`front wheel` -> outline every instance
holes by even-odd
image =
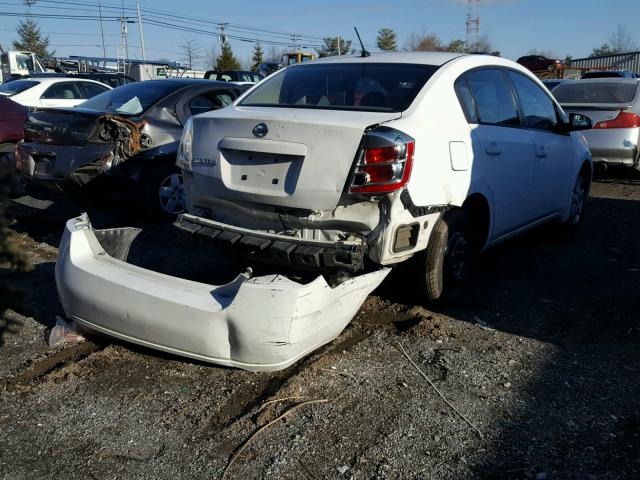
[[[183,177],[181,171],[173,165],[169,164],[163,164],[156,167],[151,167],[147,173],[143,178],[142,183],[143,204],[146,211],[153,216],[168,219],[173,219],[178,215],[186,211],[186,200]]]
[[[459,210],[452,210],[443,214],[434,227],[426,250],[417,256],[418,268],[421,290],[425,299],[429,302],[451,299],[459,296],[470,274],[474,251],[474,232],[471,222],[466,214]]]

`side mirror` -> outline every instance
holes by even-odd
[[[574,113],[569,113],[569,131],[574,131],[587,130],[592,129],[593,125],[591,119],[585,115]]]

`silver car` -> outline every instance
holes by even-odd
[[[639,169],[640,157],[640,80],[621,78],[600,78],[595,79],[571,81],[562,83],[554,89],[553,94],[567,114],[574,113],[582,114],[592,119],[593,129],[583,131],[593,157],[593,161],[606,165],[622,165]]]

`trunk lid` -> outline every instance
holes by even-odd
[[[32,142],[53,145],[67,145],[84,146],[98,127],[100,117],[105,114],[96,111],[77,108],[70,109],[60,108],[50,108],[46,109],[37,109],[30,112],[27,116],[24,127],[24,136],[25,142]]]
[[[351,171],[352,165],[363,135],[367,127],[399,118],[401,113],[270,107],[230,107],[194,118],[193,169],[194,186],[200,195],[242,200],[279,206],[313,210],[330,210],[336,207]]]
[[[614,120],[620,113],[620,112],[630,108],[632,105],[626,104],[604,104],[592,105],[570,104],[563,104],[562,107],[566,114],[575,113],[584,115],[588,117],[592,120],[593,125],[599,122]]]

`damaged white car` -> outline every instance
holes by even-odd
[[[213,362],[256,370],[282,368],[338,335],[370,292],[385,278],[389,266],[409,260],[415,263],[416,278],[407,278],[407,288],[420,288],[426,300],[438,300],[459,290],[468,274],[471,255],[543,222],[556,221],[571,227],[582,222],[593,164],[582,134],[573,132],[590,127],[590,119],[576,114],[568,119],[541,83],[527,70],[513,62],[490,56],[419,52],[331,58],[289,67],[269,77],[227,108],[193,117],[185,127],[177,162],[183,171],[188,211],[174,225],[195,238],[211,242],[212,248],[232,252],[261,263],[318,271],[318,278],[305,286],[279,275],[251,278],[247,274],[224,286],[205,285],[154,273],[123,263],[135,230],[93,231],[85,217],[69,221],[57,267],[58,287],[67,315],[90,328],[141,344]],[[341,279],[330,286],[325,279],[329,274]]]

